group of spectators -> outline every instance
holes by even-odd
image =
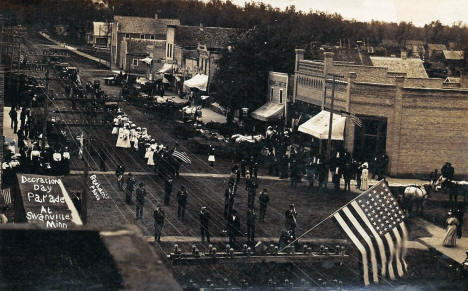
[[[26,107],[18,108],[12,107],[9,113],[11,120],[10,125],[17,137],[17,143],[14,139],[3,144],[3,149],[4,155],[2,163],[2,188],[9,188],[15,180],[16,172],[49,175],[64,175],[69,173],[70,167],[70,153],[67,147],[58,145],[51,146],[48,142],[42,142],[42,132],[41,123],[33,118],[30,108]],[[18,127],[18,114],[20,118],[20,123]]]

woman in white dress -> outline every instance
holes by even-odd
[[[114,135],[118,134],[119,125],[121,118],[119,115],[118,117],[114,118],[113,122],[114,126],[112,132],[113,136]]]
[[[361,190],[366,191],[368,188],[368,174],[369,176],[368,168],[368,164],[366,161],[362,166],[361,183]]]
[[[138,151],[138,143],[139,139],[141,136],[141,129],[142,128],[138,127],[135,132],[135,133],[133,137],[133,142],[134,150],[137,151]]]
[[[443,246],[448,247],[456,247],[457,227],[459,224],[459,222],[457,218],[453,215],[452,211],[448,211],[448,218],[446,222],[447,224],[446,232],[445,236],[443,240]]]
[[[154,141],[149,148],[149,152],[148,156],[147,165],[153,166],[155,165],[154,160],[154,154],[156,151],[157,145]]]
[[[116,146],[118,147],[125,148],[129,148],[131,147],[130,142],[130,133],[129,126],[127,126],[123,128],[122,129],[119,133],[119,138],[118,138]]]

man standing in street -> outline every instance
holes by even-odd
[[[233,248],[235,245],[236,241],[236,237],[240,232],[240,223],[238,215],[237,217],[237,212],[236,210],[232,210],[232,214],[229,218],[228,221],[227,230],[229,238],[229,243]]]
[[[200,225],[201,237],[201,241],[204,242],[206,237],[207,242],[210,243],[209,224],[210,219],[210,215],[205,206],[203,206],[202,208],[201,206],[200,217]]]
[[[130,204],[132,200],[132,196],[134,188],[136,182],[132,174],[133,173],[129,173],[127,178],[126,185],[126,203],[129,204]]]
[[[145,201],[146,191],[142,182],[141,184],[140,182],[139,187],[136,191],[136,219],[142,219],[143,217],[143,209]]]
[[[123,177],[125,170],[125,168],[121,165],[119,165],[117,169],[115,174],[116,174],[118,182],[118,186],[119,190],[123,191],[123,184],[124,180]]]
[[[182,185],[181,190],[178,191],[177,196],[178,206],[178,210],[177,215],[178,213],[178,218],[183,219],[184,219],[185,210],[186,206],[187,198],[188,195],[186,190],[184,186],[183,187]]]
[[[160,205],[158,205],[156,210],[154,211],[153,215],[154,219],[155,233],[155,242],[160,242],[160,238],[162,234],[162,230],[164,225],[165,215],[164,211]]]
[[[170,201],[170,197],[172,192],[173,182],[174,181],[170,178],[168,178],[167,180],[166,178],[165,184],[164,191],[165,189],[164,204],[165,206],[169,205]]]
[[[247,210],[247,236],[248,242],[252,245],[254,244],[255,230],[255,219],[256,215],[254,209],[252,208]]]
[[[229,187],[225,189],[224,198],[224,210],[223,214],[226,219],[228,218],[229,203],[230,195],[230,189]]]
[[[266,188],[262,190],[259,196],[260,212],[259,219],[262,222],[264,222],[266,212],[268,203],[269,203],[269,196]]]
[[[295,238],[295,231],[297,224],[296,218],[297,216],[297,212],[296,212],[294,204],[291,204],[290,203],[289,208],[285,213],[285,226],[287,230],[291,231],[291,233]]]

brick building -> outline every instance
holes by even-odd
[[[344,116],[355,115],[361,119],[363,127],[356,126],[349,117],[346,121],[343,146],[356,157],[369,160],[376,153],[386,152],[390,159],[388,171],[391,175],[400,176],[428,174],[448,161],[454,165],[457,174],[468,174],[468,157],[463,150],[468,144],[468,78],[463,75],[458,83],[448,83],[443,79],[410,76],[420,72],[418,66],[403,66],[394,71],[384,66],[366,66],[333,61],[333,53],[326,53],[322,61],[304,60],[304,50],[296,50],[294,89],[293,99],[295,103],[302,104],[309,110],[309,114],[317,113],[322,109],[330,108],[330,93],[333,82],[328,74],[335,74],[335,112]]]

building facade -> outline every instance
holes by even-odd
[[[328,109],[331,101],[330,92],[333,86],[335,91],[334,102],[335,112],[347,116],[351,114],[358,116],[362,121],[362,127],[357,126],[348,117],[345,128],[344,147],[356,157],[367,161],[376,154],[385,152],[389,157],[389,173],[395,176],[418,175],[427,174],[435,169],[439,169],[446,162],[451,162],[458,174],[468,173],[468,158],[463,150],[468,144],[468,78],[462,76],[458,84],[447,84],[441,79],[422,77],[408,77],[407,74],[414,74],[414,66],[408,67],[409,71],[402,67],[401,72],[390,71],[388,67],[366,66],[340,63],[333,60],[333,54],[326,53],[323,61],[304,60],[304,50],[296,50],[294,86],[294,102],[302,102],[312,107]],[[335,83],[333,83],[331,74],[335,75]]]
[[[131,61],[127,56],[129,49],[128,47],[130,42],[138,40],[153,44],[152,52],[154,56],[160,57],[165,54],[166,49],[165,45],[167,29],[167,25],[179,25],[180,21],[177,19],[160,19],[156,14],[154,18],[119,16],[114,16],[114,22],[112,23],[111,40],[111,50],[112,62],[120,68],[123,69],[128,66],[129,63],[134,63],[133,56],[137,54],[145,55],[149,55],[151,50],[146,46],[141,46],[142,50],[143,51],[137,52],[133,49]],[[165,42],[162,47],[161,42]]]

